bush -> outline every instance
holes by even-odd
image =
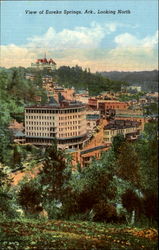
[[[94,213],[94,221],[98,221],[115,222],[117,219],[117,215],[116,208],[111,204],[106,203],[105,201],[101,200],[100,202],[95,205],[93,209]]]
[[[12,194],[7,190],[0,188],[0,217],[3,218],[17,218],[18,216],[18,214],[16,210],[17,209],[17,205],[13,196],[13,194]]]
[[[18,198],[17,198],[19,203],[22,207],[27,215],[29,214],[34,216],[35,215],[39,215],[37,214],[43,210],[43,208],[41,206],[41,201],[42,201],[41,197],[41,193],[39,189],[35,185],[34,180],[27,183],[22,184],[22,185],[18,194]]]
[[[61,219],[62,215],[62,203],[56,200],[52,200],[54,201],[49,202],[44,205],[44,207],[48,214],[48,218],[51,219]]]

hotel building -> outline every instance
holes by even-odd
[[[141,122],[128,120],[111,120],[104,128],[104,138],[103,138],[106,143],[110,143],[111,144],[113,140],[113,138],[119,134],[122,134],[125,138],[129,140],[133,140],[137,139],[141,132]]]
[[[56,64],[54,60],[52,58],[48,59],[47,59],[45,55],[44,58],[40,59],[37,59],[36,62],[31,64],[31,67],[35,69],[40,70],[47,69],[51,71],[56,69]]]
[[[51,145],[55,138],[57,142],[58,148],[65,149],[70,148],[68,149],[74,148],[81,149],[86,138],[87,131],[86,120],[86,114],[85,105],[79,102],[75,101],[68,101],[64,100],[58,103],[54,100],[51,104],[40,106],[39,105],[29,106],[25,108],[25,127],[26,143],[33,144],[39,146],[47,145]]]

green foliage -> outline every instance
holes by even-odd
[[[43,167],[39,174],[39,183],[42,185],[43,193],[42,193],[44,201],[47,200],[51,200],[55,199],[60,201],[61,200],[63,195],[67,192],[67,185],[66,185],[71,173],[70,172],[67,168],[66,162],[65,159],[65,155],[63,151],[62,150],[58,150],[57,147],[56,142],[51,146],[46,148],[44,161],[43,163]]]
[[[13,218],[17,216],[16,207],[17,206],[15,197],[16,197],[14,190],[14,189],[11,188],[11,184],[12,180],[10,176],[9,177],[10,171],[9,167],[5,166],[1,164],[0,165],[0,217],[5,218]]]
[[[115,196],[116,188],[113,183],[113,176],[114,172],[113,170],[114,166],[113,164],[114,158],[113,154],[109,153],[103,154],[102,159],[98,161],[94,160],[92,164],[89,166],[80,170],[80,172],[73,173],[70,181],[71,189],[71,195],[68,203],[66,200],[66,210],[69,215],[77,213],[78,214],[83,214],[87,215],[84,219],[90,219],[90,212],[93,208],[93,218],[96,220],[108,220],[108,216],[101,217],[105,212],[106,207],[109,207],[109,203],[113,200]],[[99,209],[101,207],[102,211]]]
[[[138,92],[136,93],[132,94],[134,93],[129,94],[131,93],[127,94],[120,94],[119,97],[119,101],[123,102],[127,102],[133,100],[134,99],[138,101],[139,101],[139,97],[140,98],[146,93],[142,92]]]
[[[120,152],[117,159],[118,170],[117,171],[117,176],[118,176],[123,179],[130,182],[131,183],[135,186],[138,187],[140,186],[140,179],[139,170],[140,166],[139,157],[135,149],[133,144],[129,142],[124,142],[120,147]]]
[[[45,209],[48,213],[48,218],[51,219],[62,219],[64,216],[62,209],[62,203],[57,200],[54,199],[54,200],[46,202],[45,203],[44,207]]]
[[[110,90],[115,91],[120,91],[122,84],[123,86],[123,82],[115,81],[110,80],[102,76],[100,75],[102,74],[96,73],[97,74],[90,73],[90,71],[86,69],[84,70],[80,67],[76,65],[75,67],[63,66],[58,69],[57,69],[55,73],[60,84],[62,84],[66,87],[75,87],[76,90],[82,89],[86,90],[87,88],[89,92],[89,95],[97,95],[101,93],[103,91],[108,91]]]
[[[0,71],[0,162],[14,166],[14,158],[18,158],[13,156],[20,154],[18,152],[14,153],[12,158],[12,150],[11,145],[13,136],[8,128],[10,124],[10,122],[14,119],[19,122],[24,122],[24,106],[27,104],[35,103],[35,97],[40,95],[42,99],[42,103],[46,103],[46,95],[45,91],[41,87],[41,83],[38,77],[35,83],[25,79],[25,74],[27,70],[24,68],[20,67],[18,68],[12,68],[8,70],[6,69]],[[13,158],[13,162],[11,162]],[[20,164],[20,157],[19,162]]]
[[[42,209],[41,205],[40,207],[41,201],[41,194],[40,190],[36,184],[35,186],[35,181],[33,180],[28,181],[30,182],[26,182],[20,186],[20,190],[18,194],[18,201],[20,205],[21,205],[24,210],[26,214],[35,215],[39,213]]]
[[[127,227],[124,225],[119,226],[117,225],[112,225],[104,223],[84,222],[79,221],[77,222],[57,220],[53,220],[49,221],[24,219],[22,220],[16,220],[0,221],[0,225],[1,229],[0,233],[1,239],[1,249],[9,250],[10,249],[54,249],[58,250],[87,249],[97,249],[101,250],[110,249],[123,249],[127,250],[129,249],[133,250],[140,249],[157,249],[157,230],[153,228],[137,228]]]
[[[118,156],[120,152],[120,148],[122,144],[126,141],[123,134],[119,134],[114,137],[113,138],[112,145],[112,149],[116,157],[118,157]]]
[[[142,190],[144,193],[149,192],[157,193],[158,187],[158,148],[157,131],[157,127],[158,125],[156,121],[153,121],[146,124],[145,127],[144,133],[143,133],[141,138],[136,143],[136,151],[138,152],[140,163],[140,176],[142,176],[141,180]]]
[[[143,110],[145,115],[149,116],[150,115],[157,115],[158,113],[158,103],[157,102],[155,103],[151,103],[147,105],[143,106]]]

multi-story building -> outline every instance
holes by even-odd
[[[117,135],[120,134],[124,135],[124,137],[130,140],[134,140],[137,139],[140,133],[141,129],[140,124],[141,126],[141,123],[136,121],[126,120],[111,120],[104,128],[104,141],[107,143],[112,143],[113,138]]]
[[[150,119],[145,116],[144,117],[143,110],[132,110],[128,109],[130,110],[118,110],[117,109],[116,114],[115,116],[117,120],[126,120],[138,122],[140,123],[140,127],[141,131],[144,131],[145,122],[146,124],[149,120]]]
[[[93,131],[94,128],[98,128],[97,127],[99,124],[100,119],[100,115],[98,114],[88,114],[86,115],[87,125],[87,130],[89,131]]]
[[[129,106],[127,102],[122,102],[114,100],[107,100],[92,98],[91,97],[88,101],[88,103],[89,107],[93,108],[95,110],[99,110],[102,116],[106,117],[106,118],[112,115],[115,115],[117,109],[118,110],[127,110]]]
[[[54,60],[52,58],[48,59],[47,59],[45,55],[44,58],[41,59],[37,59],[36,62],[31,64],[31,67],[37,69],[37,70],[41,70],[46,69],[51,70],[51,71],[56,69],[56,64]]]
[[[58,148],[81,148],[86,138],[87,131],[86,122],[86,114],[85,105],[79,102],[75,101],[68,101],[64,100],[59,103],[55,101],[50,104],[43,106],[33,105],[35,106],[29,106],[25,108],[25,128],[26,142],[36,145],[50,145],[56,138]]]
[[[59,94],[60,93],[66,100],[73,101],[75,100],[75,89],[73,88],[65,88],[60,86],[56,86],[56,88],[55,86],[53,90],[54,94],[54,97],[57,101]]]
[[[97,110],[98,104],[98,100],[94,97],[92,97],[88,99],[88,103],[89,107],[95,110]]]

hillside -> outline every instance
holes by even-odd
[[[143,91],[157,91],[158,89],[158,71],[156,70],[152,70],[154,71],[148,71],[130,72],[120,72],[116,71],[108,72],[100,72],[101,75],[108,78],[112,80],[125,81],[129,83],[131,85],[137,85],[141,86]]]
[[[56,250],[75,250],[81,249],[81,250],[112,249],[129,249],[133,250],[140,249],[157,249],[157,229],[146,229],[132,228],[128,227],[111,225],[102,223],[86,222],[76,222],[57,220],[46,221],[46,220],[41,221],[31,220],[23,220],[19,221],[14,221],[0,222],[0,227],[2,228],[0,233],[1,239],[1,250],[14,249],[32,249],[39,250],[43,249]]]

